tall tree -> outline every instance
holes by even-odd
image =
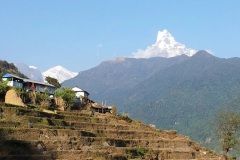
[[[216,126],[217,135],[218,135],[220,139],[220,143],[223,155],[225,159],[227,159],[227,155],[231,149],[234,149],[238,142],[238,138],[240,130],[240,117],[239,113],[234,112],[230,111],[224,111],[226,112],[221,112],[217,115],[215,120]]]
[[[61,86],[61,85],[57,79],[47,76],[45,79],[48,83],[53,85],[57,88],[60,88]]]

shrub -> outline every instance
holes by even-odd
[[[36,104],[40,106],[41,108],[45,108],[49,106],[50,104],[50,99],[49,94],[45,93],[36,92]]]
[[[130,118],[129,118],[128,114],[121,114],[123,115],[119,115],[118,117],[120,120],[124,120],[128,122],[128,123],[132,123],[130,122],[134,121]]]
[[[9,82],[5,81],[3,81],[0,77],[0,101],[4,101],[5,95],[6,93],[9,89],[10,87],[6,84]]]
[[[73,105],[74,105],[75,101],[76,98],[75,93],[71,88],[65,87],[67,88],[62,88],[61,90],[57,90],[55,91],[55,95],[57,98],[60,97],[64,100],[66,106],[65,106],[69,111]]]

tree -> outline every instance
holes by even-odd
[[[6,93],[9,89],[10,87],[6,84],[9,82],[5,81],[3,81],[0,77],[0,100],[3,100]]]
[[[6,81],[2,81],[4,80],[0,79],[0,94],[4,94],[8,91],[9,87],[7,84],[9,83]]]
[[[75,101],[76,98],[75,93],[71,88],[65,87],[67,88],[63,88],[60,90],[56,90],[55,92],[55,96],[58,97],[62,97],[62,98],[64,101],[67,109],[72,109],[70,108],[74,105]]]
[[[239,113],[234,112],[230,111],[225,111],[227,112],[220,112],[216,117],[216,121],[215,119],[216,124],[216,128],[217,134],[218,135],[220,139],[220,143],[223,155],[225,159],[227,159],[227,155],[231,149],[234,149],[238,142],[238,137],[240,129],[240,117]]]
[[[57,88],[60,88],[61,86],[61,85],[57,79],[47,76],[45,79],[48,83],[53,85]]]

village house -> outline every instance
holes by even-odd
[[[71,89],[75,92],[76,98],[81,98],[86,97],[87,99],[90,94],[88,92],[77,87],[74,87]]]
[[[21,78],[17,76],[7,73],[8,74],[6,74],[2,76],[2,80],[7,81],[8,81],[8,86],[10,86],[20,88],[22,89],[23,87],[23,78]]]
[[[8,85],[14,87],[21,88],[19,89],[24,89],[26,91],[37,91],[43,93],[46,88],[48,90],[50,95],[54,95],[54,94],[56,87],[53,85],[47,83],[34,81],[29,79],[25,79],[8,73],[4,75],[3,74],[2,78],[4,81],[8,81]]]
[[[88,102],[89,100],[89,96],[90,94],[86,91],[82,89],[81,89],[78,87],[73,87],[72,89],[75,93],[75,101],[74,108],[80,108],[78,107],[85,103],[87,102],[85,101],[84,103],[84,98],[85,100],[88,99]]]

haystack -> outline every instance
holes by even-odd
[[[13,89],[9,89],[11,90],[7,91],[5,98],[5,103],[16,105],[24,107],[26,106],[23,102],[20,96],[18,96],[17,92]]]

